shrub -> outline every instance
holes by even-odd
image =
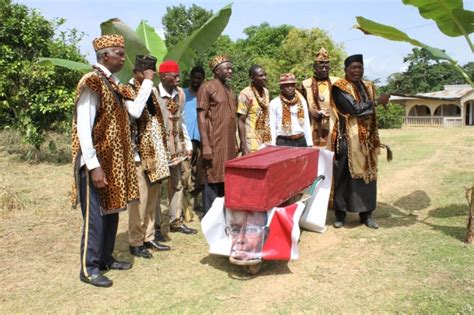
[[[380,107],[377,108],[378,128],[385,129],[401,128],[404,122],[405,110],[403,106],[397,104],[389,103],[387,107],[388,108]]]

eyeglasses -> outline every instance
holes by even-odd
[[[233,225],[235,226],[226,226],[226,232],[232,236],[238,236],[242,232],[242,230],[245,235],[253,236],[257,236],[265,227],[266,226],[260,226],[252,224],[248,224],[244,226]]]

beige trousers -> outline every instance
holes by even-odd
[[[170,230],[170,225],[174,227],[178,227],[182,224],[183,218],[182,219],[184,193],[182,180],[182,176],[181,163],[177,165],[170,167],[170,176],[168,179],[168,205],[158,203],[156,207],[156,215],[158,222],[160,226],[160,231],[162,235],[167,235]]]
[[[154,239],[155,209],[159,203],[160,183],[156,182],[152,184],[149,181],[141,164],[138,162],[136,167],[140,198],[140,204],[132,204],[128,205],[129,219],[129,242],[130,246],[142,246],[144,242],[150,241]]]
[[[191,222],[196,215],[194,211],[198,206],[196,204],[196,200],[203,187],[204,169],[202,165],[202,157],[200,145],[200,142],[196,140],[192,140],[193,150],[192,158],[182,162],[182,179],[184,191],[183,208],[185,222]]]

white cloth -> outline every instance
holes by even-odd
[[[282,124],[282,117],[283,113],[281,101],[280,97],[278,96],[271,101],[269,107],[269,112],[270,128],[272,139],[272,145],[276,145],[276,138],[279,136],[286,136],[295,135],[303,133],[306,140],[307,146],[313,146],[312,133],[310,124],[308,111],[306,102],[302,96],[299,97],[302,103],[304,114],[304,126],[301,126],[298,120],[297,113],[298,109],[298,105],[290,106],[291,120],[291,133],[288,134],[283,131]]]
[[[304,228],[315,232],[322,233],[326,230],[326,220],[331,189],[333,169],[333,157],[334,153],[325,149],[319,149],[318,167],[317,176],[324,175],[325,179],[317,185],[310,199],[306,202],[306,206],[304,212],[299,221],[300,226]]]
[[[185,115],[184,108],[181,114],[181,122],[183,131],[183,135],[185,140],[185,146],[187,151],[192,151],[193,149],[192,142],[187,129],[185,122]],[[161,97],[165,97],[174,98],[178,93],[178,92],[175,88],[170,95],[163,86],[161,82],[160,82],[158,86],[159,94]],[[184,105],[186,101],[185,97],[182,104]]]
[[[99,103],[99,96],[86,86],[82,90],[77,103],[77,132],[81,149],[81,166],[85,165],[90,170],[100,167],[100,164],[97,158],[92,139],[92,134],[96,113],[97,107]],[[153,81],[145,79],[142,84],[139,92],[134,101],[127,100],[123,103],[132,117],[136,118],[140,117],[147,100],[151,92]],[[96,66],[101,68],[105,74],[118,83],[119,81],[107,68],[100,64],[96,64]]]

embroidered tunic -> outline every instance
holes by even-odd
[[[247,143],[247,147],[251,153],[252,152],[257,151],[262,144],[271,144],[271,137],[269,117],[269,91],[264,87],[263,105],[258,101],[251,87],[249,86],[242,90],[239,95],[237,113],[246,117],[245,122],[245,132]]]
[[[302,84],[308,105],[310,109],[322,111],[329,116],[333,113],[330,108],[332,99],[331,90],[332,84],[340,78],[330,76],[327,80],[318,80],[314,77],[304,80]],[[325,146],[328,140],[328,136],[333,127],[330,123],[329,117],[317,119],[310,117],[314,145],[319,146]],[[317,95],[312,91],[315,91],[315,84],[317,84]]]
[[[236,134],[236,98],[231,89],[226,86],[218,79],[214,79],[204,83],[199,89],[197,99],[197,109],[208,110],[206,120],[206,126],[209,139],[209,143],[212,149],[212,163],[206,170],[208,183],[224,183],[224,165],[226,161],[235,158],[237,153]]]

